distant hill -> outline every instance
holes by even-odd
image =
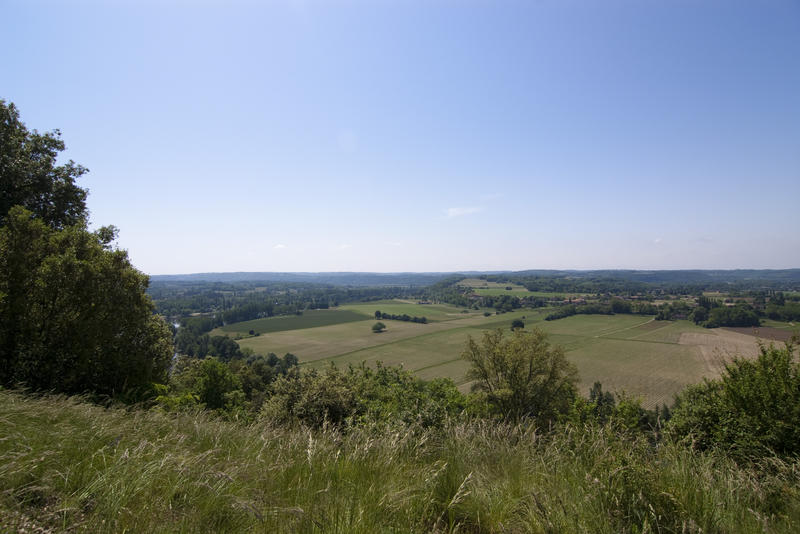
[[[800,285],[800,269],[763,270],[747,269],[731,270],[548,270],[492,271],[424,272],[385,273],[363,272],[257,272],[202,273],[171,275],[151,275],[152,282],[220,282],[224,283],[253,282],[309,283],[359,287],[374,286],[429,286],[446,278],[458,275],[469,277],[500,274],[508,276],[525,277],[608,279],[626,280],[654,284],[678,284],[731,283],[760,281],[767,282],[780,282],[792,285]]]
[[[734,270],[588,270],[584,271],[574,270],[530,270],[513,272],[514,276],[574,278],[609,278],[657,284],[668,283],[688,284],[703,283],[729,283],[757,281],[772,282],[783,282],[800,284],[800,269],[782,269],[778,270],[764,269],[738,269]]]
[[[224,283],[247,282],[262,282],[305,283],[326,284],[340,286],[424,286],[431,285],[454,273],[380,273],[358,272],[323,272],[319,273],[303,272],[235,272],[233,273],[200,273],[180,275],[155,275],[150,277],[153,282],[220,282]]]

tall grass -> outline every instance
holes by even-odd
[[[741,466],[723,457],[695,452],[679,444],[651,445],[645,438],[622,435],[606,427],[571,427],[541,435],[529,427],[498,425],[483,421],[456,423],[437,430],[413,428],[364,428],[347,431],[284,429],[227,422],[199,412],[171,415],[141,410],[107,409],[74,398],[29,396],[0,390],[0,531],[55,532],[327,532],[335,533],[420,532],[800,532],[800,462],[771,458],[757,465]]]

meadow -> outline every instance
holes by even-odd
[[[387,365],[401,365],[423,378],[450,377],[466,392],[470,385],[465,378],[467,364],[459,358],[469,336],[479,339],[486,330],[496,328],[508,330],[513,319],[522,319],[528,329],[535,326],[549,332],[551,342],[564,347],[570,359],[577,365],[581,379],[580,390],[585,393],[595,381],[600,381],[606,389],[642,398],[645,407],[671,402],[675,393],[705,377],[716,377],[726,360],[737,354],[751,356],[757,352],[756,337],[722,329],[703,329],[688,321],[656,321],[650,316],[624,315],[578,315],[555,321],[544,321],[549,309],[523,310],[488,316],[473,310],[465,314],[461,308],[447,305],[421,305],[400,300],[343,305],[339,311],[372,315],[376,309],[390,313],[409,313],[423,308],[432,323],[424,324],[386,320],[387,330],[379,334],[370,331],[374,318],[328,325],[281,331],[239,340],[240,346],[251,348],[257,353],[295,353],[303,366],[322,367],[332,362],[338,365],[381,362]]]
[[[203,532],[326,533],[585,532],[605,533],[632,532],[796,532],[800,521],[799,466],[797,460],[768,457],[763,465],[738,465],[723,454],[701,453],[667,439],[654,448],[645,436],[628,435],[609,427],[568,425],[543,434],[530,425],[511,426],[491,421],[466,421],[429,429],[419,427],[334,429],[281,428],[258,422],[249,425],[221,419],[203,411],[169,414],[154,410],[107,408],[69,397],[34,397],[0,389],[0,532]]]
[[[332,310],[307,310],[301,315],[295,315],[264,318],[229,324],[218,328],[213,331],[212,335],[247,334],[251,331],[257,332],[262,334],[276,332],[311,328],[364,320],[363,314],[348,310],[336,309]]]
[[[348,323],[373,319],[376,311],[397,315],[424,317],[430,322],[450,321],[482,314],[474,310],[467,310],[447,305],[419,304],[415,301],[393,300],[381,300],[346,304],[334,309],[320,310],[306,310],[300,315],[281,316],[269,317],[229,324],[213,330],[211,335],[226,335],[234,337],[238,335],[247,335],[252,331],[262,334],[314,328]]]
[[[553,298],[564,299],[581,297],[586,295],[585,293],[565,292],[537,291],[530,291],[522,285],[511,283],[504,283],[490,282],[485,280],[468,278],[458,282],[458,286],[466,288],[471,288],[474,293],[481,296],[500,296],[507,295],[517,297],[537,297],[550,299]]]

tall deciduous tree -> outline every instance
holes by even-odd
[[[113,227],[90,233],[82,223],[56,231],[22,207],[16,206],[11,209],[0,232],[0,381],[7,386],[21,383],[36,389],[75,393],[88,391],[110,395],[141,391],[153,382],[164,381],[172,353],[171,333],[165,322],[153,313],[153,304],[145,292],[149,278],[131,266],[126,251],[113,249],[110,244],[114,237]]]
[[[576,394],[577,370],[566,358],[563,348],[559,346],[552,347],[547,340],[546,334],[537,327],[528,332],[517,330],[509,337],[505,337],[501,329],[485,332],[481,343],[476,342],[470,335],[462,357],[471,364],[466,377],[475,381],[472,389],[484,394],[492,412],[514,422],[529,416],[544,421],[554,420],[559,415],[567,412]]]
[[[53,229],[22,207],[16,206],[8,213],[5,226],[0,227],[0,380],[7,385],[22,383],[32,388],[73,393],[88,391],[111,395],[141,390],[153,382],[164,381],[172,352],[171,334],[165,322],[153,313],[153,304],[145,292],[149,278],[131,266],[126,251],[112,249],[113,227],[90,233],[82,223],[59,230]]]
[[[130,264],[126,252],[111,247],[117,231],[109,226],[90,233],[87,228],[86,190],[76,186],[76,180],[88,170],[72,161],[57,166],[57,156],[65,147],[58,130],[42,134],[27,129],[13,104],[0,100],[0,385],[22,384],[35,389],[68,392],[90,392],[112,395],[144,391],[152,382],[165,380],[172,351],[171,335],[166,323],[153,313],[153,305],[145,292],[149,279]]]
[[[56,165],[58,154],[66,148],[58,130],[41,134],[35,130],[29,131],[19,118],[19,114],[14,104],[0,100],[0,225],[6,224],[6,216],[13,205],[22,205],[52,228],[62,228],[76,223],[87,217],[87,211],[85,203],[87,191],[77,186],[75,181],[88,170],[70,160],[62,165]]]

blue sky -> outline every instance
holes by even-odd
[[[80,184],[89,188],[92,225],[116,225],[135,265],[150,274],[216,271],[426,271],[545,268],[800,268],[800,3],[796,1],[453,1],[74,1],[2,0],[0,98],[16,103],[29,129],[61,129],[69,157],[91,169]]]

